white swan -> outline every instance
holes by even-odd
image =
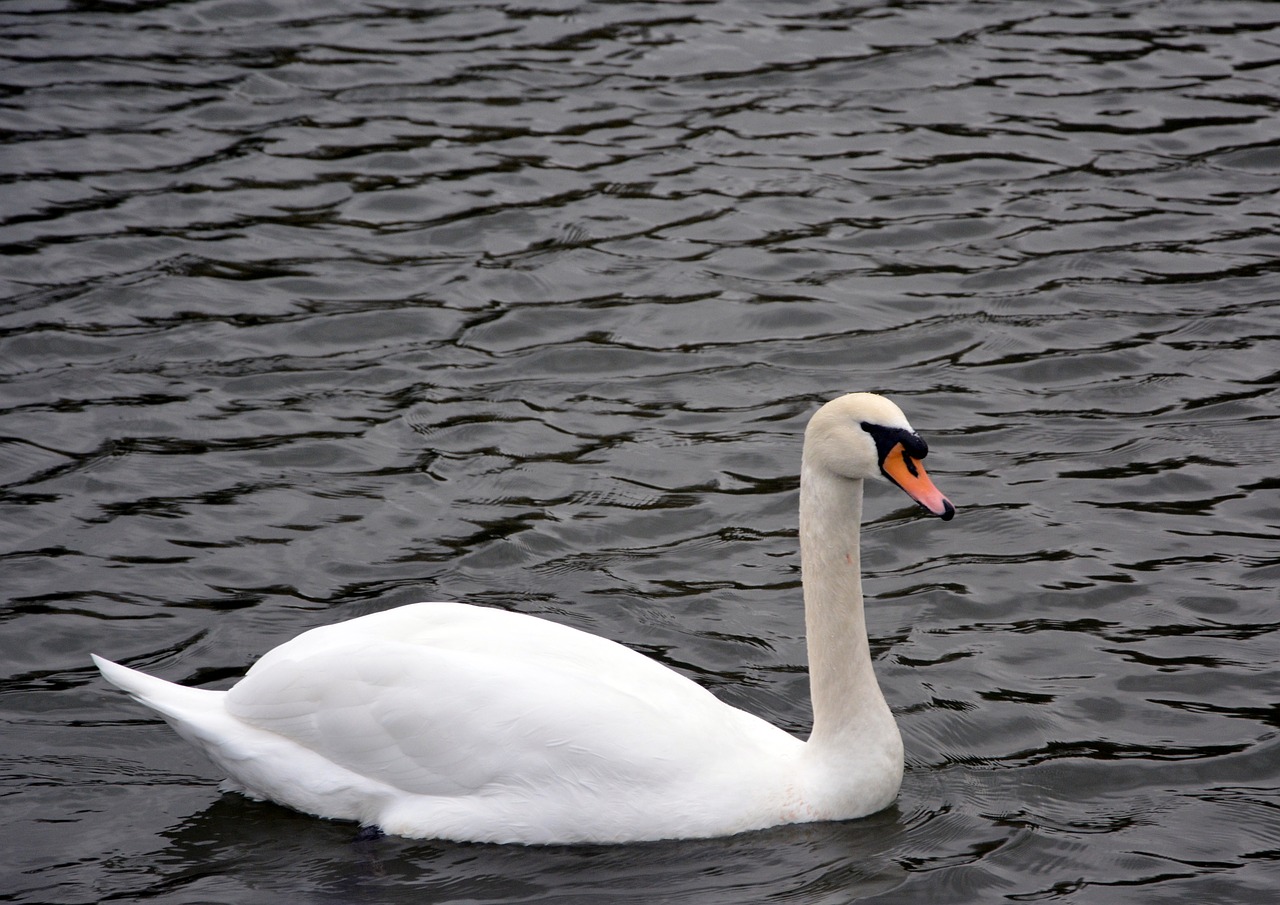
[[[806,429],[800,487],[800,540],[814,720],[810,738],[804,742],[750,714],[728,706],[692,681],[617,643],[534,617],[455,603],[422,603],[311,630],[267,653],[227,692],[182,687],[94,656],[103,677],[158,713],[229,775],[228,787],[312,814],[350,820],[402,836],[519,843],[617,842],[724,835],[786,823],[861,817],[890,805],[898,792],[904,766],[901,737],[874,677],[863,615],[859,547],[863,479],[882,473],[933,514],[950,520],[955,508],[931,483],[920,462],[928,450],[896,405],[878,395],[859,393],[839,397],[819,409]]]

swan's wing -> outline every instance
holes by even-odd
[[[483,655],[508,662],[518,675],[546,668],[558,674],[577,674],[583,682],[607,685],[624,694],[640,698],[659,710],[672,711],[698,698],[705,707],[720,703],[701,686],[655,661],[613,641],[540,618],[507,611],[452,602],[414,604],[310,630],[268,652],[248,672],[249,677],[285,661],[301,660],[332,649],[345,649],[362,640],[374,645],[395,643],[421,648],[424,657],[447,651]]]
[[[454,796],[514,787],[549,788],[615,784],[661,787],[674,773],[712,764],[728,742],[742,747],[778,745],[794,740],[760,720],[721,703],[699,685],[614,642],[531,617],[459,605],[417,605],[309,632],[266,655],[227,696],[227,711],[245,722],[289,738],[355,772],[417,794]]]
[[[282,660],[296,659],[336,647],[345,647],[360,639],[417,645],[426,649],[482,653],[531,663],[601,673],[643,673],[635,677],[636,683],[655,682],[667,688],[667,676],[684,683],[688,681],[655,662],[609,640],[533,616],[453,602],[436,602],[409,605],[310,630],[266,653],[249,672],[249,676]]]

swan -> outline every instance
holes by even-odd
[[[903,747],[897,726],[875,679],[864,620],[858,544],[864,479],[885,476],[932,514],[949,521],[956,511],[922,468],[927,447],[896,405],[880,395],[853,392],[824,404],[805,430],[800,487],[800,546],[813,718],[807,742],[723,702],[689,679],[618,643],[532,616],[451,602],[413,604],[313,629],[269,651],[228,692],[184,687],[91,655],[105,679],[154,711],[231,777],[223,787],[318,816],[352,821],[393,835],[461,841],[534,844],[603,843],[722,836],[788,823],[852,819],[886,808],[897,796],[903,773]]]

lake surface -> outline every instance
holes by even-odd
[[[37,0],[0,5],[0,722],[0,902],[889,902],[1272,903],[1280,880],[1280,477],[1280,5],[1260,2],[558,3],[393,4],[251,0],[101,3]],[[225,688],[268,648],[310,627],[423,599],[461,599],[544,616],[630,644],[800,736],[809,720],[796,530],[800,432],[820,402],[852,388],[892,395],[931,444],[930,473],[960,511],[944,525],[888,486],[869,489],[863,542],[873,654],[907,747],[907,773],[897,806],[863,821],[784,828],[727,839],[611,847],[519,848],[402,840],[355,841],[355,829],[218,793],[219,772],[90,668],[90,650],[184,683]]]

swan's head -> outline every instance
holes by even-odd
[[[928,451],[927,444],[912,428],[899,408],[886,398],[872,393],[852,393],[837,398],[825,404],[810,420],[805,436],[805,458],[813,465],[849,479],[863,479],[882,475],[900,488],[926,510],[944,520],[950,520],[955,514],[954,506],[933,484],[921,463]]]

